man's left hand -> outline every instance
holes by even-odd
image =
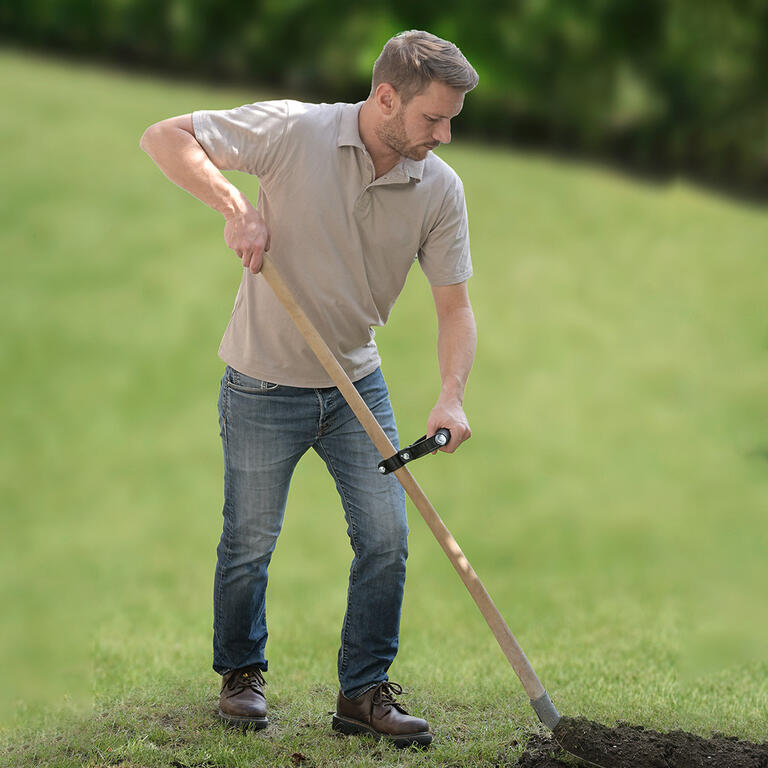
[[[431,412],[427,424],[427,436],[433,435],[441,428],[448,428],[451,434],[451,439],[447,444],[439,449],[444,452],[453,453],[459,446],[463,442],[471,436],[471,431],[461,403],[455,400],[445,399],[441,397]]]

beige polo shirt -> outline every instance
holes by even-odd
[[[362,104],[309,104],[286,100],[251,104],[230,110],[193,112],[195,136],[216,166],[224,170],[240,170],[260,177],[259,206],[271,235],[269,256],[313,323],[353,382],[373,372],[380,364],[372,328],[384,325],[416,258],[432,286],[460,283],[472,275],[466,210],[462,185],[456,173],[431,151],[423,162],[405,158],[386,174],[375,180],[373,163],[358,133],[358,114]],[[261,275],[244,270],[232,315],[218,352],[223,361],[247,375],[278,384],[307,387],[333,386],[329,378]]]

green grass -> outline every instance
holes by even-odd
[[[297,473],[270,581],[270,729],[243,737],[216,722],[217,677],[210,669],[212,577],[220,523],[222,469],[215,401],[223,364],[215,356],[239,280],[238,260],[224,247],[222,218],[167,182],[137,144],[145,126],[168,115],[253,101],[266,95],[124,75],[0,51],[2,186],[0,193],[1,398],[0,675],[0,766],[290,766],[360,765],[489,766],[514,762],[517,740],[538,726],[522,690],[471,600],[415,510],[411,510],[411,550],[400,653],[390,674],[413,691],[405,702],[429,719],[438,738],[429,753],[412,753],[334,735],[329,728],[335,693],[335,660],[350,554],[338,502],[320,460],[308,454]],[[440,151],[466,182],[476,275],[470,283],[481,339],[465,405],[475,434],[457,455],[423,459],[413,471],[493,596],[561,711],[612,723],[619,719],[663,729],[717,730],[757,740],[768,739],[768,530],[768,425],[767,214],[682,185],[651,186],[591,167],[460,143]],[[415,269],[389,326],[377,334],[403,440],[419,437],[438,390],[434,318],[424,277]],[[230,177],[252,195],[256,179],[235,174]]]

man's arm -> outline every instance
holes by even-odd
[[[452,440],[440,450],[452,452],[465,440],[470,438],[471,432],[462,406],[466,382],[473,363],[476,347],[476,325],[465,282],[457,284],[432,288],[438,322],[438,357],[442,384],[440,396],[428,419],[427,432],[431,436],[441,427],[449,428]]]
[[[195,137],[191,113],[159,122],[149,127],[142,136],[139,146],[150,156],[169,179],[224,216],[226,220],[224,236],[227,246],[235,251],[245,267],[255,273],[260,270],[264,251],[269,249],[269,232],[261,215],[241,191],[228,181],[210,159]]]

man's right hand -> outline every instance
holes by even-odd
[[[225,214],[226,222],[224,233],[226,245],[234,251],[242,262],[244,268],[249,269],[254,275],[260,271],[262,264],[264,252],[270,249],[270,235],[266,224],[261,214],[243,195],[234,212]]]

